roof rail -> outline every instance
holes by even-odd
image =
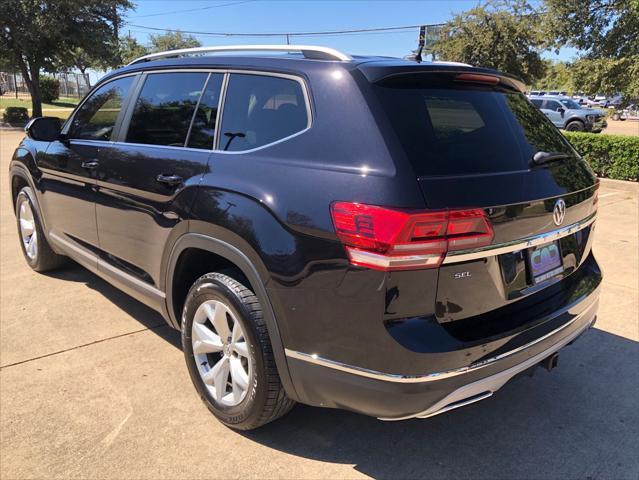
[[[299,45],[233,45],[229,46],[222,46],[200,47],[172,50],[150,54],[137,58],[127,65],[132,65],[140,62],[187,55],[207,53],[227,52],[236,51],[269,51],[292,52],[301,52],[305,58],[330,60],[351,61],[352,57],[337,50],[331,48],[319,46]]]

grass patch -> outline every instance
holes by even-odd
[[[0,109],[4,109],[8,107],[24,107],[31,111],[31,98],[9,98],[7,93],[0,98]],[[75,107],[81,99],[75,98],[68,98],[62,97],[50,103],[42,103],[42,109],[54,109],[75,108]]]

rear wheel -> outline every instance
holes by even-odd
[[[33,201],[34,196],[30,187],[25,187],[21,189],[16,198],[16,215],[18,230],[22,251],[26,261],[32,269],[38,272],[44,272],[56,269],[65,263],[66,257],[56,254],[51,248],[44,234],[41,221],[39,217]]]
[[[253,292],[238,281],[222,273],[209,273],[199,278],[190,289],[185,304],[182,320],[182,344],[188,369],[192,380],[201,398],[212,413],[227,426],[240,430],[254,429],[278,418],[290,410],[295,403],[287,398],[278,375],[270,341],[259,303]]]
[[[584,123],[578,120],[573,120],[566,125],[566,130],[569,131],[573,131],[582,132],[586,129]]]

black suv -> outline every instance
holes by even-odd
[[[253,46],[244,50],[270,50],[257,54],[205,55],[230,48],[205,48],[146,56],[100,80],[63,126],[54,118],[32,119],[10,165],[12,193],[24,257],[35,271],[52,270],[69,257],[159,312],[180,332],[190,377],[207,407],[224,423],[236,429],[253,429],[283,415],[296,403],[353,410],[387,420],[428,417],[489,397],[514,376],[539,364],[554,367],[557,353],[594,323],[602,275],[590,249],[597,207],[597,180],[590,169],[548,119],[525,98],[521,81],[495,71],[456,64],[411,62],[380,57],[353,57],[323,47]]]

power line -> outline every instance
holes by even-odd
[[[287,36],[291,37],[300,36],[329,36],[371,33],[391,33],[403,30],[413,29],[421,27],[421,24],[389,27],[371,28],[344,30],[317,31],[305,32],[206,32],[164,28],[146,26],[129,23],[130,27],[141,28],[156,31],[172,32],[181,31],[179,32],[195,35],[225,37],[272,37]],[[440,26],[445,24],[430,24],[426,26]]]
[[[177,10],[160,13],[134,16],[130,18],[142,18],[159,16],[197,11],[206,10],[224,7],[229,6],[238,5],[253,2],[257,0],[244,0],[235,2],[203,7],[189,9]]]

